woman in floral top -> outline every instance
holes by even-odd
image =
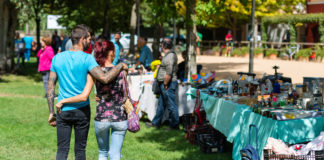
[[[95,82],[96,87],[97,91],[97,96],[99,99],[97,104],[95,120],[95,129],[99,151],[99,160],[103,159],[107,160],[109,154],[110,160],[119,160],[121,157],[121,150],[123,143],[124,138],[127,130],[127,115],[123,105],[125,101],[125,98],[123,86],[123,78],[126,78],[126,72],[122,71],[124,72],[120,72],[119,76],[114,80],[108,84],[104,84],[98,81]],[[104,72],[108,72],[109,70],[113,69],[114,65],[112,63],[115,57],[114,44],[109,41],[103,41],[101,42],[96,42],[95,47],[95,56],[96,60],[101,67]],[[93,83],[90,75],[88,75],[87,82],[86,86],[82,94],[77,96],[62,100],[56,105],[59,109],[64,103],[70,103],[76,100],[78,96],[89,96]],[[111,141],[109,147],[109,136],[111,136]]]

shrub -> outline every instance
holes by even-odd
[[[233,55],[241,56],[242,54],[242,52],[240,48],[234,48],[232,52],[232,56]]]
[[[211,49],[214,51],[219,52],[220,51],[220,47],[219,46],[215,46]]]
[[[242,54],[246,54],[249,53],[250,48],[248,47],[241,47]]]
[[[323,58],[324,56],[324,49],[316,49],[315,51],[316,57],[319,57]]]
[[[278,51],[275,49],[270,49],[266,50],[266,56],[270,56],[272,54],[278,54]]]
[[[308,58],[312,53],[312,49],[310,48],[306,48],[308,49],[303,49],[299,50],[296,54],[296,58],[305,57],[303,58]]]
[[[255,55],[262,54],[263,54],[263,48],[256,48],[255,47],[254,52]]]

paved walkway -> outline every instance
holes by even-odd
[[[274,74],[274,69],[273,71],[272,66],[276,65],[281,68],[277,71],[282,74],[287,77],[291,77],[293,83],[303,83],[303,77],[324,77],[324,63],[314,62],[304,62],[294,61],[278,60],[258,59],[254,59],[254,71],[257,75],[257,77],[261,77],[265,73],[270,74]],[[221,57],[215,56],[197,56],[197,63],[203,65],[203,71],[207,72],[212,70],[216,71],[218,79],[230,77],[238,78],[237,72],[241,71],[248,72],[248,68],[249,60],[248,58]]]

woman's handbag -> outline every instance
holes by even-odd
[[[160,94],[160,90],[159,83],[157,79],[154,79],[153,83],[152,84],[152,89],[153,93],[157,95]]]
[[[140,129],[139,117],[138,116],[136,113],[136,107],[134,107],[134,101],[131,100],[129,94],[129,90],[128,85],[126,81],[125,76],[123,76],[123,85],[126,101],[125,99],[124,107],[126,111],[128,119],[127,118],[128,124],[128,131],[135,133],[139,131]]]

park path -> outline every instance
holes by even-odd
[[[286,77],[291,77],[293,83],[303,83],[303,77],[324,77],[324,63],[314,62],[302,62],[296,61],[278,60],[258,59],[254,59],[254,71],[257,75],[257,77],[261,77],[265,73],[270,74],[274,74],[274,69],[273,71],[272,66],[276,65],[281,68],[277,72],[282,73]],[[197,63],[203,65],[203,71],[207,72],[210,71],[216,71],[217,77],[218,79],[230,77],[234,78],[238,78],[237,73],[241,71],[248,72],[249,58],[224,57],[214,56],[197,56]],[[182,61],[180,57],[179,61]]]

